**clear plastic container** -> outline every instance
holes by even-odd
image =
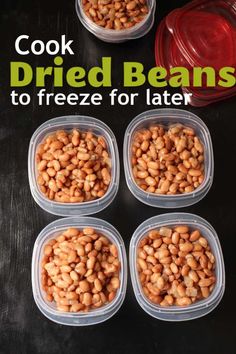
[[[135,296],[140,306],[150,315],[159,320],[172,321],[182,321],[195,319],[203,316],[211,312],[220,302],[223,296],[225,288],[225,270],[223,256],[219,239],[213,227],[205,220],[197,215],[184,213],[171,213],[152,217],[141,224],[136,230],[133,235],[130,243],[129,258],[131,278]],[[208,298],[198,301],[191,305],[183,307],[176,306],[164,307],[154,304],[147,299],[143,292],[138,276],[136,263],[137,257],[137,248],[141,239],[146,236],[149,231],[156,228],[158,229],[163,226],[171,226],[180,225],[182,224],[187,225],[191,228],[194,229],[198,228],[202,234],[208,241],[212,251],[215,257],[216,265],[215,273],[216,277],[216,283],[212,292]]]
[[[92,117],[75,115],[76,116],[64,116],[55,118],[45,122],[35,131],[30,141],[28,157],[28,173],[31,192],[34,199],[39,206],[51,214],[62,216],[79,215],[87,215],[99,212],[108,206],[112,202],[116,195],[119,187],[120,168],[118,148],[115,136],[109,127],[101,121]],[[108,150],[111,157],[111,181],[108,189],[104,196],[98,199],[91,201],[79,203],[63,203],[49,200],[40,190],[37,181],[37,177],[38,173],[35,158],[38,145],[49,135],[58,130],[63,129],[69,131],[74,128],[78,128],[82,131],[91,131],[96,135],[102,135],[106,140],[108,146]]]
[[[102,41],[106,42],[115,43],[119,43],[134,39],[140,38],[149,32],[153,25],[156,6],[156,0],[147,0],[147,4],[149,9],[147,16],[139,23],[128,29],[120,30],[116,30],[106,29],[96,24],[86,16],[82,7],[82,0],[76,0],[75,5],[77,14],[80,20],[84,27]]]
[[[154,207],[165,208],[176,208],[189,206],[194,204],[201,200],[207,193],[212,185],[214,172],[214,163],[212,143],[209,130],[203,121],[199,117],[192,113],[184,110],[174,109],[156,109],[142,113],[133,119],[127,128],[125,135],[124,142],[123,153],[125,173],[126,180],[128,187],[132,193],[137,199],[146,204]],[[152,124],[159,124],[164,126],[168,126],[176,123],[180,123],[186,126],[191,127],[195,130],[196,134],[201,140],[204,146],[205,179],[199,187],[190,193],[171,195],[161,195],[153,193],[149,193],[141,189],[137,184],[133,176],[131,162],[131,147],[134,134],[137,130],[150,126]]]
[[[68,218],[60,219],[51,223],[42,230],[35,241],[32,258],[32,287],[34,299],[39,309],[46,317],[54,322],[65,325],[76,326],[83,326],[97,324],[105,321],[114,315],[120,308],[125,298],[127,282],[127,264],[126,253],[124,243],[122,238],[116,229],[112,225],[105,221],[91,217],[70,217]],[[41,262],[43,255],[43,248],[46,242],[70,227],[74,227],[81,229],[88,226],[93,228],[97,231],[103,234],[113,243],[117,246],[119,257],[121,263],[120,278],[120,287],[114,300],[110,303],[98,309],[87,312],[80,312],[76,313],[66,312],[61,312],[56,309],[55,303],[46,301],[46,295],[41,286]]]

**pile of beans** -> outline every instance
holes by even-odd
[[[101,136],[96,136],[90,132],[84,132],[74,129],[71,133],[61,130],[47,137],[43,143],[37,148],[36,160],[38,172],[37,182],[41,190],[50,200],[54,200],[58,202],[71,203],[77,203],[84,202],[100,198],[104,196],[110,184],[111,178],[111,160],[108,152],[106,140]]]
[[[190,231],[188,226],[182,225],[173,228],[167,227],[162,227],[158,230],[151,230],[146,237],[141,240],[138,247],[138,252],[137,267],[142,288],[144,293],[150,301],[161,306],[172,306],[170,305],[185,306],[190,305],[196,301],[209,297],[214,288],[216,279],[214,271],[215,267],[215,260],[207,241],[197,229]]]
[[[44,247],[44,255],[42,261],[42,286],[47,295],[47,301],[56,301],[57,310],[65,312],[72,312],[87,311],[98,308],[113,300],[120,285],[119,273],[120,271],[120,263],[116,246],[105,236],[97,232],[92,228],[88,227],[81,230],[74,228],[70,228],[55,238],[50,240]]]
[[[132,144],[132,169],[134,178],[138,186],[145,191],[151,193],[172,195],[192,192],[202,184],[204,180],[204,148],[202,143],[196,135],[194,130],[190,127],[186,127],[180,124],[177,124],[166,128],[160,125],[153,125],[147,129],[143,129],[136,132]]]
[[[107,29],[121,30],[130,28],[142,21],[149,11],[148,12],[147,1],[145,0],[82,0],[82,5],[86,15],[94,22],[98,25]]]

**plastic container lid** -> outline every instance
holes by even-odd
[[[162,21],[157,30],[155,45],[156,66],[164,67],[168,70],[173,67],[184,67],[189,70],[190,82],[190,87],[182,87],[183,93],[192,93],[192,97],[190,97],[190,104],[194,106],[204,106],[236,95],[236,87],[229,88],[219,87],[207,87],[204,81],[202,87],[192,87],[192,70],[194,66],[211,66],[216,68],[216,70],[226,65],[226,57],[228,66],[235,66],[236,62],[236,1],[231,0],[227,1],[221,0],[213,1],[197,0],[189,3],[182,8],[174,10]],[[213,41],[208,40],[209,33],[214,33]],[[220,35],[217,25],[223,26],[224,31],[220,30]],[[218,80],[218,73],[216,73],[216,80]],[[209,25],[211,30],[207,31]],[[227,47],[226,51],[221,49]],[[230,53],[226,52],[230,49]]]
[[[33,296],[36,303],[39,309],[46,317],[54,322],[65,325],[74,326],[86,326],[100,323],[105,321],[114,315],[120,308],[125,298],[127,282],[127,264],[126,253],[124,243],[122,238],[116,229],[112,225],[105,221],[91,217],[70,217],[68,218],[60,219],[53,222],[48,225],[41,231],[36,240],[34,246],[32,258],[32,265],[31,272]],[[88,226],[105,235],[112,242],[117,246],[119,257],[121,263],[120,278],[120,287],[114,300],[110,303],[100,308],[86,312],[80,312],[76,313],[68,312],[61,312],[56,309],[55,303],[46,301],[46,295],[41,286],[41,262],[43,255],[43,248],[46,242],[70,227],[74,227],[81,229]]]
[[[168,29],[167,25],[172,15],[180,14],[181,17],[182,11],[181,9],[177,9],[172,12],[167,18],[162,20],[157,30],[155,44],[155,50],[156,62],[157,66],[162,66],[168,68],[182,66],[191,70],[195,66],[205,66],[203,65],[199,65],[194,61],[193,63],[189,62],[189,56],[185,57],[184,53],[181,49],[178,42],[172,34],[172,30]],[[214,16],[217,14],[210,14],[202,12],[190,12],[183,16],[183,20],[190,16],[189,23],[182,34],[186,37],[184,44],[189,45],[187,38],[189,31],[193,37],[196,44],[196,49],[194,49],[194,53],[198,56],[198,54],[202,48],[203,44],[211,46],[209,42],[205,43],[197,36],[196,37],[196,32],[192,33],[192,29],[190,25],[196,17],[198,18],[199,13],[204,16],[210,15]],[[213,55],[209,60],[209,64],[214,67],[214,60],[219,60],[221,54],[221,58],[223,55],[222,63],[225,63],[225,52],[220,48],[220,55],[219,55],[215,55],[214,47],[212,51],[209,53]],[[236,63],[236,59],[235,52],[233,52],[232,59],[233,64]],[[220,90],[229,90],[226,88],[221,88],[217,87],[213,89]],[[197,46],[199,46],[199,51],[197,50]],[[235,31],[234,38],[236,37],[236,33]],[[216,41],[214,41],[214,45],[216,45]],[[218,67],[221,68],[222,64]],[[226,64],[222,65],[226,67]],[[191,16],[188,15],[191,13]]]
[[[207,0],[197,0],[180,9],[171,12],[166,18],[166,24],[169,30],[172,34],[177,44],[183,55],[192,66],[201,66],[199,67],[209,66],[213,67],[217,70],[224,66],[234,66],[236,63],[236,42],[235,37],[236,13],[235,8],[231,5],[235,5],[235,1],[227,1],[217,0],[211,1]]]
[[[168,321],[183,321],[195,319],[203,316],[211,312],[220,302],[223,296],[225,288],[225,273],[224,260],[219,239],[215,230],[207,221],[197,215],[185,213],[171,213],[152,217],[141,224],[135,231],[131,239],[129,253],[129,259],[131,279],[136,299],[143,310],[156,319]],[[208,241],[216,260],[216,267],[215,271],[216,279],[216,283],[213,291],[208,298],[198,301],[188,306],[182,307],[176,306],[164,307],[151,303],[143,292],[139,279],[137,268],[137,251],[138,245],[141,239],[146,236],[149,231],[164,226],[171,226],[180,225],[182,224],[188,225],[192,229],[198,228],[203,235]]]
[[[61,216],[82,215],[87,215],[99,212],[108,206],[112,202],[116,195],[119,187],[120,170],[119,155],[116,139],[110,128],[104,122],[92,117],[75,115],[73,116],[64,116],[55,118],[47,121],[40,126],[34,133],[30,141],[28,157],[28,174],[31,193],[37,204],[46,211],[52,214]],[[97,135],[102,135],[105,139],[107,143],[109,153],[111,157],[111,181],[108,189],[103,197],[91,201],[79,203],[63,203],[50,200],[40,191],[37,181],[37,177],[38,173],[35,158],[38,145],[44,140],[46,136],[62,129],[69,131],[75,128],[78,128],[83,131],[91,131]]]
[[[214,160],[212,143],[210,133],[206,125],[199,117],[192,113],[184,110],[174,109],[156,109],[144,112],[134,118],[130,123],[126,130],[125,135],[123,149],[123,154],[126,183],[131,192],[137,199],[146,204],[154,207],[165,208],[177,208],[189,206],[194,204],[201,200],[208,192],[212,185],[214,173]],[[152,124],[160,124],[166,126],[179,123],[193,128],[201,140],[204,146],[205,178],[202,184],[196,189],[190,193],[171,195],[161,195],[153,193],[149,193],[140,188],[137,184],[133,176],[131,161],[132,151],[131,149],[133,137],[136,131]]]
[[[116,43],[121,43],[130,40],[139,38],[143,36],[149,32],[152,27],[154,23],[156,4],[156,0],[147,0],[147,4],[149,9],[149,12],[141,22],[128,29],[120,30],[113,30],[104,28],[98,25],[88,18],[84,12],[82,4],[82,0],[76,0],[75,3],[76,11],[79,19],[85,28],[94,35],[101,40],[105,42]]]
[[[177,45],[173,37],[167,28],[165,19],[163,19],[160,24],[158,28],[156,33],[155,46],[155,53],[156,65],[165,68],[169,70],[170,68],[179,66],[184,67],[191,69],[192,67],[185,58],[182,54]]]
[[[166,25],[165,18],[160,24],[157,30],[155,44],[155,53],[156,65],[163,67],[169,70],[173,67],[186,67],[189,71],[189,76],[190,86],[191,88],[193,75],[192,72],[193,66],[189,64],[187,60],[183,55],[173,37],[168,29]],[[221,88],[216,87],[214,90],[220,90]],[[205,88],[204,82],[202,88]],[[222,88],[222,90],[228,90],[223,88]]]

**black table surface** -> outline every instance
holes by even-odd
[[[136,301],[129,277],[126,297],[123,305],[117,314],[109,320],[101,324],[88,327],[68,327],[52,323],[40,313],[33,299],[31,285],[31,260],[33,247],[36,237],[45,226],[58,218],[45,212],[34,202],[29,189],[27,171],[27,157],[29,141],[36,128],[50,118],[71,114],[85,114],[99,118],[109,125],[116,135],[122,163],[122,146],[125,129],[132,118],[151,107],[146,106],[142,94],[138,99],[135,106],[110,106],[107,97],[101,106],[59,106],[53,105],[40,107],[36,104],[34,83],[24,90],[34,97],[30,106],[13,106],[9,99],[9,61],[27,61],[33,66],[49,66],[53,59],[48,55],[22,57],[15,52],[14,41],[20,34],[28,34],[31,40],[40,39],[46,41],[50,39],[58,39],[63,34],[74,41],[75,56],[65,56],[65,67],[79,65],[89,68],[100,63],[102,56],[111,56],[113,61],[113,86],[122,91],[122,61],[140,61],[148,68],[155,66],[154,53],[155,30],[161,19],[173,9],[186,3],[184,0],[174,1],[158,0],[155,23],[151,31],[143,38],[119,45],[103,43],[87,31],[81,24],[75,14],[74,1],[50,0],[52,1],[7,0],[1,1],[0,18],[1,51],[0,70],[0,159],[1,163],[0,180],[0,353],[35,353],[80,353],[92,354],[108,353],[117,354],[144,353],[181,354],[185,353],[230,354],[236,353],[235,328],[236,271],[235,266],[236,234],[235,180],[236,132],[236,99],[234,98],[202,108],[182,107],[199,115],[209,127],[213,141],[215,160],[215,173],[213,186],[207,196],[197,204],[178,211],[195,213],[208,220],[218,232],[224,255],[226,271],[226,289],[224,297],[218,307],[210,314],[197,320],[179,323],[172,323],[156,320],[144,312]],[[170,212],[170,210],[158,209],[144,205],[133,197],[126,186],[121,162],[121,178],[118,196],[108,208],[96,215],[114,225],[122,235],[128,252],[129,242],[134,231],[140,223],[152,216]],[[106,95],[107,89],[92,89],[88,86],[80,91],[72,90],[65,86],[62,92],[100,92]],[[147,86],[132,90],[142,93]],[[51,80],[47,89],[53,89]]]

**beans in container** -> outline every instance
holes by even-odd
[[[48,199],[64,203],[81,203],[97,199],[104,196],[111,182],[111,162],[105,138],[101,136],[97,136],[91,132],[85,132],[78,129],[74,129],[70,132],[63,130],[59,130],[45,138],[45,139],[39,146],[36,153],[36,158],[38,173],[37,181],[41,191]]]
[[[121,30],[130,28],[134,26],[144,20],[149,11],[148,6],[146,0],[82,0],[82,4],[83,10],[88,18],[93,21],[97,25],[107,29]]]
[[[81,230],[71,227],[66,230],[56,237],[49,240],[44,246],[41,275],[42,287],[46,294],[47,301],[56,303],[57,310],[64,312],[77,312],[81,311],[85,312],[94,309],[99,308],[112,301],[113,301],[120,286],[120,262],[116,245],[111,242],[107,237],[90,227],[86,227]]]
[[[139,275],[139,279],[144,293],[149,300],[154,303],[164,307],[173,305],[180,306],[188,306],[198,301],[209,297],[214,289],[216,280],[215,273],[215,257],[212,252],[207,240],[197,228],[190,230],[188,226],[184,225],[179,225],[173,228],[169,227],[163,227],[149,231],[147,235],[140,242],[138,246],[137,259],[137,267]]]
[[[154,124],[149,127],[138,130],[135,132],[132,144],[132,170],[134,178],[138,186],[145,191],[151,193],[172,195],[192,192],[202,184],[204,180],[204,146],[200,139],[196,134],[193,128],[179,124],[171,125],[167,127],[158,124]]]

